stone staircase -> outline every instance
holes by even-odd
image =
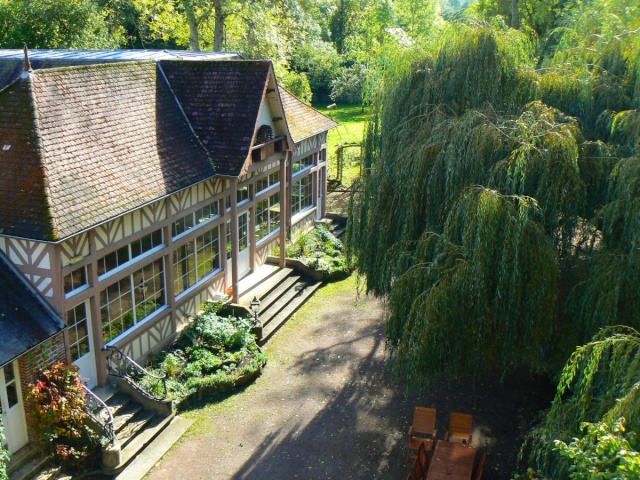
[[[107,405],[112,415],[117,448],[112,447],[103,450],[103,468],[99,471],[88,472],[75,477],[62,473],[59,467],[53,465],[32,447],[27,446],[12,456],[8,466],[9,480],[69,480],[73,478],[110,479],[114,478],[123,479],[141,478],[183,434],[192,422],[176,416],[169,402],[164,408],[154,409],[151,400],[143,398],[135,398],[137,392],[130,392],[125,385],[116,383],[94,389],[93,392]]]
[[[344,235],[346,231],[347,217],[337,214],[328,213],[324,219],[329,225],[330,230],[333,234],[335,236],[342,241],[344,241]]]
[[[287,320],[309,299],[322,284],[321,280],[316,280],[301,273],[292,268],[281,268],[275,265],[265,264],[255,273],[239,284],[240,297],[239,304],[249,308],[251,300],[255,297],[260,301],[259,319],[262,326],[262,335],[258,342],[263,346]]]
[[[141,394],[121,382],[95,389],[94,393],[106,404],[113,416],[113,427],[120,449],[117,458],[106,459],[103,452],[103,474],[113,476],[120,472],[166,428],[175,416],[175,412],[168,406],[157,408],[147,399],[141,398]]]

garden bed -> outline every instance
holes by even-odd
[[[321,222],[315,222],[312,230],[298,232],[286,247],[287,266],[293,267],[318,280],[333,281],[341,280],[349,277],[353,269],[345,257],[343,243],[332,234],[327,223]],[[273,260],[277,260],[277,253]]]
[[[183,330],[179,338],[172,347],[158,354],[152,361],[149,370],[154,375],[166,375],[168,396],[181,409],[193,403],[215,397],[221,394],[241,387],[255,380],[260,374],[266,362],[266,357],[260,349],[252,332],[253,323],[250,317],[243,317],[220,314],[225,305],[217,303],[208,303],[203,306],[203,313],[196,315],[192,323]],[[151,376],[146,376],[139,380],[144,387],[157,394],[162,394],[163,384]]]

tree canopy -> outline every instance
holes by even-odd
[[[637,131],[638,38],[633,30],[598,41],[605,46],[596,55],[581,37],[573,37],[575,62],[559,51],[539,70],[536,44],[527,33],[467,23],[446,27],[419,61],[395,76],[370,128],[365,143],[365,171],[354,202],[348,242],[370,292],[389,298],[388,343],[398,374],[418,383],[430,380],[425,371],[433,374],[479,372],[496,364],[506,372],[524,364],[533,370],[555,372],[574,347],[592,336],[600,327],[622,323],[638,328],[640,307],[638,248],[640,241],[640,161]],[[573,39],[562,37],[560,44],[567,44]],[[575,21],[593,17],[581,15]]]

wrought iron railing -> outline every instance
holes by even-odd
[[[114,420],[112,414],[108,406],[86,386],[83,383],[83,387],[85,391],[86,411],[95,423],[103,430],[105,435],[111,444],[115,443]]]
[[[109,375],[123,379],[130,385],[146,397],[156,400],[163,400],[167,397],[168,389],[167,391],[166,375],[160,376],[153,374],[141,366],[116,347],[106,345],[102,350],[106,352],[107,367]],[[163,388],[163,394],[160,396],[155,394],[144,387],[137,381],[144,376],[148,376],[160,382]]]

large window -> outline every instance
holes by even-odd
[[[257,180],[255,189],[257,193],[279,184],[279,171],[275,171],[268,175],[258,180]]]
[[[313,155],[309,155],[309,156],[299,159],[295,160],[292,165],[292,171],[294,175],[303,169],[311,167],[313,164]]]
[[[217,201],[199,209],[192,213],[172,223],[172,234],[174,238],[193,228],[211,219],[216,218],[219,214],[219,207]]]
[[[98,260],[98,275],[101,276],[129,262],[139,256],[163,244],[162,234],[162,230],[157,230],[113,252],[106,255]]]
[[[298,181],[294,182],[292,188],[292,215],[294,215],[313,205],[313,200],[311,176],[306,176]]]
[[[280,214],[280,208],[279,191],[269,197],[257,203],[256,208],[256,239],[259,240],[265,237],[279,228]]]
[[[220,267],[219,254],[219,227],[215,227],[178,248],[173,253],[173,261],[174,295],[177,296]]]
[[[104,342],[107,343],[132,327],[156,310],[165,304],[164,267],[163,259],[158,259],[111,285],[101,292],[100,298],[101,314]]]

